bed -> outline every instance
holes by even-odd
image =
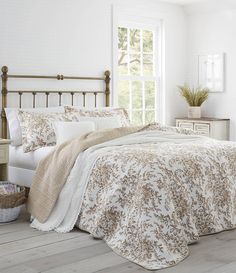
[[[109,107],[110,101],[110,71],[105,71],[104,76],[96,77],[67,76],[60,74],[54,76],[50,75],[13,75],[8,73],[8,66],[2,66],[2,99],[1,122],[1,138],[9,138],[8,126],[5,108],[8,108],[8,99],[13,99],[18,100],[18,108],[22,109],[24,99],[24,95],[31,95],[32,99],[32,107],[27,109],[35,109],[36,112],[38,108],[37,103],[37,95],[45,95],[45,103],[44,107],[50,109],[50,96],[58,96],[57,104],[61,107],[63,95],[70,95],[71,99],[71,106],[75,105],[75,97],[78,96],[82,102],[82,106],[86,108],[87,102],[86,98],[93,96],[93,107],[97,108],[99,101],[103,101],[102,106]],[[31,187],[32,181],[38,162],[46,156],[53,148],[51,147],[47,147],[28,153],[24,153],[21,145],[17,146],[10,145],[10,154],[9,171],[8,175],[11,182],[22,186]],[[65,88],[57,90],[39,90],[35,89],[31,90],[8,90],[8,82],[15,79],[34,80],[51,80],[64,81],[69,80],[73,81],[100,82],[104,82],[104,90],[74,90],[76,89],[66,90]]]
[[[48,122],[48,118],[43,119],[44,115],[24,113],[19,112],[20,118],[24,117],[22,125],[22,140],[24,131],[34,128],[35,132],[30,131],[29,137],[36,133],[36,137],[23,148],[27,155],[22,155],[21,148],[12,149],[11,167],[29,171],[34,174],[27,205],[29,211],[33,218],[32,227],[44,231],[69,232],[76,226],[88,232],[97,238],[103,239],[113,251],[131,261],[150,270],[160,269],[176,265],[189,255],[188,245],[198,240],[200,236],[236,228],[236,146],[235,142],[219,141],[197,135],[192,130],[164,126],[157,123],[136,127],[129,126],[125,123],[109,129],[93,130],[72,139],[63,142],[52,149],[40,149],[37,145],[37,140],[41,138],[40,132],[49,126],[40,127]],[[67,119],[66,126],[72,126],[74,132],[76,126],[82,126],[81,113],[86,116],[89,111],[66,106]],[[107,110],[102,110],[102,116],[107,116]],[[3,124],[3,133],[6,129],[6,120]],[[64,127],[63,132],[70,131],[68,127]],[[106,77],[106,91],[109,82]],[[6,88],[5,81],[2,86]],[[2,73],[7,73],[5,68]],[[110,120],[110,125],[115,121]],[[33,170],[37,164],[37,170]],[[109,113],[114,110],[108,109]],[[52,113],[50,118],[55,117]],[[43,142],[42,138],[39,143]]]

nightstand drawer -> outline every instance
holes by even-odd
[[[208,133],[204,131],[194,131],[197,132],[198,135],[206,136],[209,137],[209,133]]]
[[[3,164],[8,163],[9,157],[9,150],[8,145],[0,145],[0,164]]]
[[[186,129],[195,129],[193,127],[193,123],[191,122],[178,122],[178,127]]]
[[[229,140],[230,119],[224,119],[214,118],[204,117],[196,119],[186,117],[184,118],[176,118],[176,125],[177,127],[193,129],[196,133],[201,135],[213,138],[220,140]]]
[[[210,134],[210,124],[199,123],[195,123],[194,126],[194,131],[195,131],[200,134],[202,135],[209,136]]]

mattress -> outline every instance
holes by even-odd
[[[31,170],[35,170],[40,160],[44,158],[45,156],[51,152],[54,147],[53,146],[49,147],[42,147],[35,151],[26,153],[23,152],[23,147],[21,146],[10,146],[9,153],[10,156],[9,161],[9,166],[13,167],[26,169]]]
[[[37,150],[33,152],[25,153],[24,154],[22,146],[10,146],[9,153],[10,156],[9,161],[9,173],[8,178],[11,183],[23,186],[30,187],[31,187],[32,181],[34,176],[35,170],[40,160],[44,158],[45,156],[51,152],[54,147],[44,147]]]

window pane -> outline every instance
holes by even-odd
[[[155,111],[146,111],[145,114],[145,124],[151,123],[155,122]]]
[[[146,81],[144,85],[145,93],[145,108],[148,109],[154,109],[155,107],[155,82],[153,81]]]
[[[118,31],[118,38],[119,40],[118,45],[118,49],[121,50],[127,50],[127,43],[128,45],[127,38],[127,33],[128,29],[126,28],[120,28],[119,26]]]
[[[131,51],[140,52],[140,30],[136,29],[130,29],[130,49]]]
[[[123,52],[119,52],[118,66],[119,68],[119,75],[128,75],[128,58],[127,53]]]
[[[143,30],[143,51],[146,52],[153,52],[153,32],[151,31]]]
[[[130,54],[130,74],[133,75],[140,75],[141,71],[140,60],[140,54]]]
[[[132,83],[132,108],[135,109],[142,109],[143,100],[142,99],[142,82],[140,81],[135,81],[133,82]]]
[[[153,74],[153,55],[151,54],[143,54],[143,75],[146,76],[152,76]]]
[[[154,53],[158,49],[155,47],[155,35],[154,31],[134,28],[124,27],[123,26],[118,28],[118,70],[119,74],[118,89],[118,103],[120,107],[123,107],[128,110],[133,124],[138,125],[154,122],[156,117],[156,82],[154,78],[156,64],[154,58]]]
[[[143,124],[142,117],[142,111],[132,111],[132,124],[137,125],[141,125]]]
[[[130,98],[129,93],[129,81],[120,81],[118,87],[118,103],[120,107],[129,108],[129,105],[130,101],[129,103]]]

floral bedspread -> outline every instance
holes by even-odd
[[[178,142],[165,142],[165,132],[163,132],[163,141],[148,143],[115,146],[100,155],[93,168],[89,178],[77,224],[80,228],[89,232],[94,236],[104,239],[109,246],[118,254],[148,269],[159,269],[175,265],[188,255],[188,244],[198,240],[199,236],[224,230],[235,228],[236,222],[236,143],[218,141],[203,137],[200,137],[194,141]],[[146,128],[152,135],[155,130],[172,131],[178,136],[177,129],[159,128],[151,126]]]

